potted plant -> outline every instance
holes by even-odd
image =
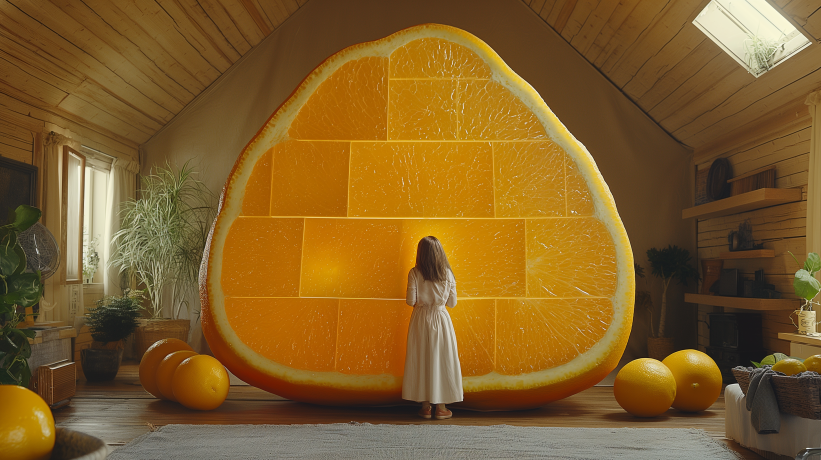
[[[214,195],[198,179],[187,161],[178,171],[167,165],[154,168],[150,174],[142,177],[139,198],[122,203],[120,210],[121,228],[112,238],[113,253],[108,265],[119,268],[121,274],[132,276],[145,288],[149,303],[147,310],[149,317],[135,332],[138,357],[152,344],[163,338],[173,337],[184,341],[188,339],[189,319],[179,319],[182,311],[190,312],[189,300],[197,294],[199,268],[214,212]],[[170,302],[168,308],[170,319],[163,316],[165,299]]]
[[[700,279],[697,269],[690,265],[691,258],[688,251],[675,245],[667,245],[669,246],[660,250],[652,248],[647,251],[647,256],[654,276],[661,278],[663,287],[659,320],[658,333],[654,329],[654,325],[651,316],[650,333],[648,340],[648,353],[651,358],[662,360],[675,350],[673,339],[666,336],[667,291],[672,281],[676,281],[686,286],[689,281]]]
[[[83,371],[88,381],[105,381],[115,379],[121,362],[124,348],[123,341],[134,332],[138,325],[138,319],[142,313],[142,291],[126,290],[122,296],[107,296],[95,302],[95,307],[90,309],[86,315],[86,323],[89,327],[93,341],[91,348],[82,350],[81,355]]]
[[[0,384],[28,386],[31,376],[28,359],[31,355],[31,348],[27,339],[35,337],[35,331],[27,329],[17,329],[18,324],[24,320],[25,308],[34,306],[42,297],[43,285],[40,272],[26,273],[27,261],[26,256],[18,241],[18,234],[33,225],[41,218],[41,210],[30,206],[22,205],[16,209],[11,223],[0,227]]]
[[[816,313],[813,308],[813,304],[820,305],[813,300],[821,290],[821,283],[815,278],[815,274],[821,269],[821,257],[816,253],[809,253],[803,265],[795,274],[793,283],[795,294],[805,300],[799,310],[792,312],[797,315],[798,324],[793,323],[798,328],[798,333],[807,335],[816,333]],[[802,265],[792,253],[788,251],[800,268]],[[790,316],[792,322],[792,313]]]

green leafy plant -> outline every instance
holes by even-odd
[[[142,177],[142,188],[139,193],[139,198],[122,203],[120,208],[121,228],[112,238],[113,253],[108,265],[119,268],[121,274],[136,275],[138,282],[144,284],[150,303],[148,310],[152,318],[161,318],[163,309],[162,299],[168,295],[172,303],[172,317],[176,319],[183,308],[189,310],[188,299],[193,298],[197,292],[199,268],[214,212],[214,196],[201,181],[197,180],[192,167],[186,162],[180,170],[175,170],[169,165],[154,168],[151,174]]]
[[[760,368],[766,365],[770,365],[771,366],[784,359],[799,359],[797,358],[793,358],[785,354],[781,353],[773,353],[775,354],[768,355],[760,362],[750,361],[756,368]]]
[[[28,386],[31,376],[31,371],[27,361],[31,354],[31,348],[28,339],[35,337],[35,331],[26,329],[18,329],[17,326],[24,318],[26,314],[18,312],[18,307],[25,309],[36,304],[42,296],[43,286],[40,272],[26,273],[26,256],[18,241],[18,235],[36,223],[41,218],[41,210],[30,206],[21,205],[15,211],[10,224],[0,226],[0,384],[12,384]]]
[[[99,237],[93,237],[87,244],[84,249],[83,266],[83,276],[89,279],[93,278],[98,268],[100,258],[97,249],[99,242]]]
[[[668,247],[660,250],[652,248],[647,251],[647,256],[650,263],[653,275],[662,279],[663,287],[661,306],[659,317],[658,335],[654,333],[652,321],[651,322],[651,336],[656,337],[665,337],[665,328],[667,308],[667,291],[670,283],[674,280],[686,286],[690,280],[696,281],[700,279],[697,269],[690,265],[691,258],[688,250],[679,247],[675,245],[668,245]]]
[[[772,68],[772,58],[779,49],[784,47],[779,40],[773,40],[761,37],[751,33],[747,33],[748,37],[744,42],[746,62],[752,73],[757,76],[766,71]]]
[[[141,316],[143,292],[136,290],[126,290],[122,296],[107,296],[95,302],[95,307],[88,310],[86,323],[89,327],[93,340],[103,345],[99,348],[122,348],[122,341],[132,334],[138,326],[138,320]]]
[[[809,253],[802,267],[796,272],[793,282],[794,290],[796,295],[805,300],[800,309],[802,311],[813,311],[813,304],[820,305],[819,303],[814,301],[815,298],[821,290],[821,283],[815,278],[815,274],[821,269],[821,257],[815,253]],[[794,255],[788,251],[800,268],[802,265]]]

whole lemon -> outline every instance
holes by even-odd
[[[172,383],[174,373],[181,362],[190,357],[197,355],[196,352],[188,350],[180,350],[168,354],[160,363],[156,372],[156,381],[160,392],[163,398],[173,401],[177,401],[173,394]]]
[[[803,363],[806,369],[806,370],[815,372],[821,374],[821,355],[814,355],[805,359]]]
[[[677,388],[676,397],[672,404],[674,408],[687,412],[695,412],[708,409],[719,398],[722,388],[722,377],[721,372],[714,360],[706,354],[700,351],[692,349],[687,349],[673,353],[663,360],[663,364],[669,368],[675,378]]]
[[[52,412],[44,400],[37,394],[23,387],[14,385],[0,385],[0,401],[2,401],[2,414],[0,418],[0,452],[3,459],[12,460],[49,459],[55,443],[55,427]]]
[[[226,398],[230,387],[229,377],[225,368],[216,358],[206,355],[196,355],[186,359],[179,364],[172,378],[172,387],[175,399],[187,408],[201,410],[211,410],[220,406]]]
[[[654,417],[667,411],[676,397],[676,381],[669,369],[657,360],[649,358],[639,358],[625,365],[618,373],[615,380],[613,389],[615,398],[619,405],[626,411],[633,415],[641,417]]]
[[[185,342],[181,340],[172,338],[158,340],[146,350],[140,362],[139,369],[139,379],[141,384],[146,391],[158,398],[163,398],[156,381],[157,369],[164,358],[169,354],[176,351],[184,350],[193,351],[193,349]]]
[[[787,358],[777,362],[773,367],[772,365],[772,370],[783,373],[790,376],[803,372],[807,371],[807,369],[803,363],[799,360],[791,358]]]

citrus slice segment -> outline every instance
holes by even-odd
[[[633,268],[631,248],[612,197],[588,151],[565,129],[536,92],[479,39],[461,30],[441,25],[422,25],[340,51],[318,66],[277,110],[240,155],[228,179],[203,262],[201,289],[203,330],[214,355],[240,379],[284,397],[307,402],[339,405],[400,403],[408,323],[412,309],[404,303],[408,270],[413,266],[417,241],[432,234],[441,240],[456,275],[459,303],[450,312],[457,338],[467,408],[504,409],[536,407],[591,387],[614,369],[625,348],[632,320]]]

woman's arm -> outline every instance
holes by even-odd
[[[456,306],[457,302],[457,297],[455,277],[450,272],[450,288],[448,298],[445,305],[452,308]]]
[[[408,275],[408,280],[406,296],[406,303],[411,306],[415,306],[417,297],[417,285],[415,275],[415,270],[411,269]]]

